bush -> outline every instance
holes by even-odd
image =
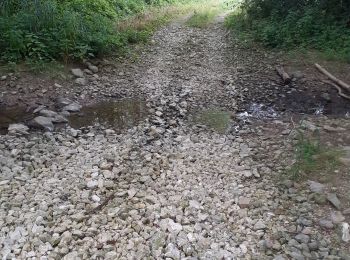
[[[289,0],[244,0],[240,7],[240,11],[231,16],[227,21],[227,25],[232,28],[238,28],[246,32],[250,32],[254,39],[269,47],[278,48],[287,48],[287,49],[299,47],[319,50],[326,53],[331,53],[339,58],[350,61],[350,27],[349,25],[350,1],[346,1],[342,2],[333,0],[331,1]]]
[[[117,20],[128,15],[143,11],[147,6],[164,4],[179,1],[177,0],[34,0],[30,1],[24,0],[1,0],[0,5],[0,60],[7,62],[17,62],[25,59],[46,61],[55,60],[73,60],[91,56],[96,56],[104,54],[128,44],[129,39],[134,40],[129,34],[118,32],[115,25]]]

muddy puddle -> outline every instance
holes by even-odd
[[[115,101],[106,101],[83,107],[79,113],[70,115],[68,119],[70,126],[77,129],[79,128],[97,125],[99,125],[117,130],[129,128],[135,125],[146,118],[147,114],[147,109],[145,101],[125,99],[127,100]]]
[[[231,121],[231,116],[232,114],[228,111],[223,110],[214,108],[215,109],[208,109],[200,111],[196,111],[191,114],[190,117],[190,122],[207,126],[209,128],[221,133],[223,133],[229,128]]]
[[[32,112],[31,114],[25,106],[16,106],[18,107],[4,108],[0,108],[0,134],[5,134],[7,131],[9,125],[15,123],[20,123],[18,122],[26,123],[30,121],[33,117]]]
[[[55,124],[55,129],[60,129],[64,128],[68,125],[76,129],[92,126],[101,126],[113,129],[117,131],[126,129],[138,124],[138,123],[146,118],[148,110],[144,101],[132,99],[124,99],[126,100],[114,101],[105,101],[89,105],[83,107],[79,113],[72,113],[68,118],[68,124]],[[31,125],[31,120],[37,115],[24,106],[15,107],[6,109],[0,108],[0,134],[6,134],[9,125],[16,123],[23,123],[27,125]]]

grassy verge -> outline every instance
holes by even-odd
[[[189,1],[187,4],[181,3],[174,4],[161,7],[154,7],[148,9],[143,12],[130,16],[118,21],[116,26],[117,30],[127,41],[130,44],[140,43],[147,42],[152,34],[159,28],[175,18],[190,12],[196,9],[199,4],[198,1]]]

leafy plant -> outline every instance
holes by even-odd
[[[28,59],[46,62],[54,60],[61,60],[65,62],[72,60],[79,60],[87,57],[103,55],[123,48],[129,44],[147,39],[150,33],[150,27],[143,30],[118,31],[117,23],[127,17],[142,12],[147,8],[155,6],[163,6],[167,4],[185,2],[184,0],[35,0],[31,1],[23,0],[1,0],[0,5],[0,59],[4,62],[20,62]]]
[[[238,33],[243,32],[249,32],[254,40],[262,43],[267,47],[288,49],[303,48],[317,50],[339,59],[350,62],[350,1],[321,0],[243,0],[238,9],[226,20],[226,24],[229,28],[236,29]]]

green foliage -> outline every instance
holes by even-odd
[[[24,0],[1,0],[0,5],[0,60],[7,62],[17,62],[25,60],[47,61],[58,60],[68,61],[81,59],[87,57],[103,55],[126,46],[130,43],[145,39],[150,32],[118,31],[116,24],[123,18],[129,15],[144,11],[148,6],[160,6],[168,3],[179,2],[183,0],[34,0],[30,1]]]
[[[298,141],[295,146],[295,162],[292,166],[287,172],[290,178],[295,179],[299,179],[307,176],[311,174],[329,173],[333,171],[340,163],[339,159],[342,153],[341,151],[322,146],[318,138],[311,138],[307,137],[301,132],[299,132]]]
[[[302,48],[319,50],[325,53],[350,62],[350,1],[322,0],[244,0],[237,10],[226,21],[227,26],[245,32],[250,32],[253,38],[268,47],[289,49],[294,48]]]

